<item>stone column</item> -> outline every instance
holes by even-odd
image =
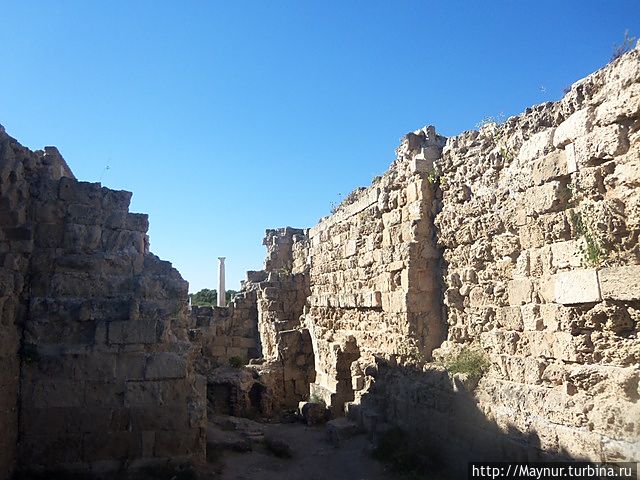
[[[226,257],[218,257],[219,263],[219,281],[217,303],[218,307],[222,307],[226,306],[226,301],[225,278],[225,266],[224,262]]]

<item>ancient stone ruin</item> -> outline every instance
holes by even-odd
[[[263,270],[249,272],[240,292],[226,307],[188,307],[187,284],[173,267],[149,252],[146,215],[127,212],[131,194],[76,180],[60,154],[53,146],[32,153],[0,129],[0,219],[2,230],[0,273],[0,426],[0,479],[31,472],[73,472],[99,477],[172,463],[203,464],[207,457],[206,426],[208,417],[218,414],[278,419],[283,411],[323,404],[320,417],[347,417],[357,429],[379,433],[398,426],[452,468],[465,469],[468,460],[582,459],[592,461],[640,461],[640,50],[636,49],[575,84],[560,102],[537,105],[499,125],[494,123],[445,139],[431,125],[404,136],[390,169],[366,188],[355,190],[335,212],[310,229],[283,228],[266,231],[267,256]]]

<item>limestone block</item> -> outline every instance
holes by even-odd
[[[576,156],[575,147],[574,143],[569,143],[565,148],[565,153],[567,165],[567,171],[569,174],[574,173],[578,171],[578,165]]]
[[[574,240],[555,243],[551,245],[552,265],[554,268],[561,269],[572,267],[577,268],[581,266],[581,255],[578,242]]]
[[[382,220],[385,227],[396,225],[401,222],[401,211],[396,209],[390,212],[382,214]]]
[[[591,128],[593,120],[593,110],[590,108],[585,108],[574,113],[570,116],[556,128],[553,138],[553,145],[557,148],[562,148],[569,143],[573,142],[576,138],[588,134]]]
[[[80,381],[73,381],[57,379],[53,380],[48,379],[39,381],[36,385],[32,386],[33,390],[28,398],[29,402],[33,404],[37,408],[72,407],[80,407],[84,402],[84,382]]]
[[[345,243],[344,248],[344,257],[349,257],[356,254],[357,250],[357,241],[355,240],[349,240]]]
[[[557,425],[554,429],[558,439],[558,444],[560,448],[565,454],[575,458],[580,458],[587,461],[596,462],[602,461],[603,456],[602,449],[602,437],[594,432],[585,431],[585,429],[572,428],[561,425]]]
[[[160,386],[158,382],[142,381],[128,381],[125,385],[125,396],[124,398],[126,407],[127,406],[161,405]]]
[[[477,286],[472,288],[469,292],[469,306],[473,308],[477,307],[481,307],[485,305],[490,305],[493,303],[492,298],[489,294],[485,293],[484,288],[480,286]]]
[[[416,154],[414,158],[419,159],[429,160],[433,162],[434,161],[440,159],[442,156],[442,148],[438,146],[434,145],[430,145],[420,149],[419,153]]]
[[[521,164],[526,164],[548,153],[553,147],[553,135],[555,131],[555,128],[550,128],[531,136],[528,140],[524,142],[519,151],[518,158]]]
[[[574,270],[567,272],[558,273],[555,277],[555,302],[566,305],[597,302],[601,300],[600,290],[598,283],[598,277],[595,269],[583,269],[579,270]]]
[[[107,215],[105,211],[93,206],[77,204],[72,204],[67,207],[66,221],[72,223],[83,225],[103,225],[106,221]]]
[[[246,349],[255,347],[257,346],[255,338],[236,337],[232,337],[232,346]]]
[[[72,251],[93,250],[97,250],[100,244],[102,235],[102,229],[96,225],[86,225],[70,223],[67,223],[64,228],[63,239],[63,247]]]
[[[392,291],[394,292],[382,293],[382,310],[389,312],[402,312],[406,311],[407,304],[406,303],[406,293],[401,291]]]
[[[102,198],[101,207],[108,211],[123,211],[127,213],[132,195],[132,192],[120,190],[113,190],[105,188],[102,188]]]
[[[379,291],[375,291],[373,292],[367,292],[363,294],[362,302],[361,302],[360,306],[370,308],[378,308],[382,307],[382,293]]]
[[[629,146],[625,127],[617,124],[604,127],[598,128],[586,135],[575,140],[573,146],[575,161],[579,168],[586,166],[592,166],[605,160],[611,159],[618,155],[625,153],[628,150]]]
[[[138,380],[143,379],[147,360],[147,355],[143,353],[127,353],[125,354],[121,354],[117,356],[116,375],[119,380]]]
[[[530,188],[525,193],[524,204],[528,215],[541,214],[556,210],[561,203],[560,192],[561,186],[558,181],[552,181],[539,186]]]
[[[52,467],[57,467],[61,464],[77,464],[81,461],[82,445],[83,442],[81,434],[67,434],[62,432],[52,435],[34,435],[27,439],[23,440],[22,448],[23,454],[22,461],[24,465],[42,465]]]
[[[598,271],[598,277],[601,294],[603,299],[631,301],[640,300],[640,265],[631,265],[621,267],[605,268]]]
[[[536,304],[528,304],[520,307],[522,318],[524,330],[534,331],[538,330],[542,330],[544,327],[543,320],[540,314],[540,306]]]
[[[538,296],[542,301],[546,303],[550,303],[555,302],[555,275],[546,275],[539,277],[536,281],[535,290]]]
[[[566,154],[564,150],[555,150],[553,152],[538,160],[533,164],[532,171],[532,178],[535,185],[540,185],[546,182],[569,174]]]
[[[96,206],[101,205],[102,189],[100,183],[81,182],[74,179],[65,177],[60,179],[58,186],[58,197],[62,200]]]
[[[426,174],[432,172],[434,168],[433,160],[431,159],[414,157],[410,161],[409,165],[409,169],[411,173],[424,173]]]
[[[544,329],[553,332],[558,331],[560,326],[559,318],[560,314],[560,305],[553,303],[549,303],[545,304],[540,304],[540,316],[542,320]]]
[[[123,229],[145,233],[149,230],[149,225],[148,214],[132,213],[126,213],[125,220],[122,226]]]
[[[531,302],[533,290],[532,282],[527,278],[518,278],[508,282],[507,292],[508,292],[509,305],[514,306],[526,304]]]
[[[159,337],[158,334],[157,321],[154,319],[145,319],[147,320],[127,321],[121,321],[111,322],[108,327],[108,342],[114,344],[147,344],[156,343]]]
[[[186,375],[186,362],[184,357],[173,353],[164,352],[162,353],[153,354],[148,357],[145,372],[145,378],[150,379],[184,378]]]
[[[226,351],[226,355],[229,357],[238,357],[246,360],[247,358],[247,348],[237,347],[227,347]]]
[[[421,187],[418,182],[414,182],[407,183],[406,191],[407,197],[407,201],[410,203],[420,200],[422,197]]]
[[[511,306],[509,307],[501,307],[496,310],[496,320],[498,325],[508,330],[523,331],[524,327],[523,323],[522,314],[519,306]]]
[[[168,405],[152,406],[147,405],[143,406],[131,406],[129,409],[129,428],[134,431],[142,431],[161,430],[170,432],[181,430],[189,427],[189,417],[187,408],[183,405],[175,406]]]
[[[90,355],[77,356],[74,366],[74,378],[81,380],[89,380],[114,381],[116,374],[116,356],[112,354],[104,354],[95,352]]]
[[[541,331],[526,331],[521,334],[524,341],[521,350],[518,354],[534,357],[543,357],[552,358],[555,356],[554,349],[554,345],[555,339],[552,333]]]
[[[597,107],[595,111],[595,120],[600,125],[607,125],[627,119],[637,117],[640,113],[640,83],[634,83],[619,93],[616,98],[611,99],[604,102]]]

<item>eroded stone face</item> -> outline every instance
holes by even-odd
[[[640,53],[637,49],[576,84],[562,101],[536,106],[500,125],[491,125],[444,140],[430,127],[405,136],[389,171],[367,188],[356,190],[347,203],[314,227],[287,258],[307,267],[310,288],[303,321],[311,336],[316,376],[310,390],[339,416],[344,408],[365,427],[375,429],[379,422],[396,424],[411,431],[452,461],[525,458],[531,460],[564,456],[594,460],[638,460],[640,431],[638,406],[640,371],[638,275],[640,121],[638,96]],[[463,373],[450,377],[432,362],[421,372],[410,373],[405,367],[431,357],[444,360],[468,347],[482,350],[490,366],[478,384]]]
[[[180,457],[195,461],[204,458],[205,383],[195,374],[187,331],[187,284],[169,262],[163,262],[148,251],[147,216],[127,212],[131,194],[76,180],[55,147],[47,147],[44,152],[31,152],[2,132],[0,138],[3,219],[2,226],[4,261],[0,273],[0,287],[4,308],[1,356],[8,359],[3,363],[2,394],[14,395],[2,403],[3,429],[0,469],[0,477],[13,468],[36,470],[72,469],[81,472],[118,470],[122,467]],[[17,400],[18,369],[22,393]],[[16,454],[16,432],[21,434]]]
[[[482,415],[477,417],[476,427],[490,419],[480,440],[500,450],[505,436],[535,446],[534,458],[550,452],[598,460],[639,459],[637,408],[640,350],[638,339],[638,225],[636,219],[638,185],[629,181],[638,169],[638,97],[633,94],[639,82],[639,50],[635,51],[574,85],[571,92],[559,103],[540,105],[494,129],[488,128],[449,139],[440,165],[444,175],[442,209],[435,221],[447,265],[445,298],[448,306],[448,340],[437,353],[441,357],[461,346],[476,344],[489,354],[492,366],[474,392]],[[468,431],[461,425],[455,426],[451,441],[473,451]],[[518,235],[512,250],[504,246],[503,236]],[[620,393],[622,377],[631,382],[630,395]],[[461,204],[457,191],[467,187],[471,193]],[[495,423],[510,434],[490,433]],[[442,419],[460,414],[455,408]],[[442,395],[450,395],[448,388],[442,388]],[[612,419],[606,426],[602,418]],[[421,401],[412,408],[421,409]]]

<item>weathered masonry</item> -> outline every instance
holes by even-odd
[[[534,106],[519,116],[447,139],[430,126],[405,135],[389,170],[369,187],[356,190],[334,213],[309,229],[282,228],[266,232],[267,257],[263,270],[248,273],[240,293],[228,307],[187,308],[187,285],[175,269],[148,252],[146,215],[128,213],[130,194],[77,181],[55,148],[31,152],[0,130],[0,382],[0,479],[17,470],[68,470],[96,475],[170,461],[202,462],[205,458],[204,430],[209,412],[272,416],[311,397],[323,399],[334,416],[347,415],[364,429],[380,431],[396,425],[413,435],[430,454],[454,466],[473,460],[536,460],[541,459],[640,460],[640,50],[636,49],[575,84],[561,101]],[[446,371],[445,365],[471,351],[486,368],[481,376]],[[228,363],[249,363],[234,369]]]
[[[187,335],[187,284],[175,269],[148,252],[147,215],[127,213],[131,194],[76,180],[55,147],[32,153],[0,130],[0,187],[2,329],[0,351],[3,362],[1,372],[1,420],[0,477],[4,478],[16,467],[40,470],[62,469],[96,474],[178,458],[193,460],[204,458],[205,380],[193,374],[192,344]]]

